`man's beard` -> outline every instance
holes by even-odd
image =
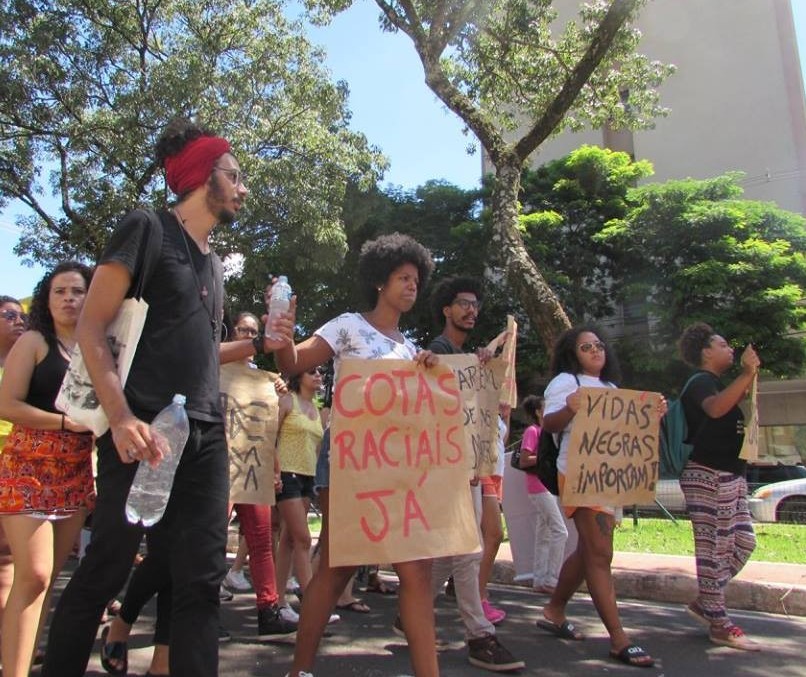
[[[461,325],[455,321],[451,320],[450,323],[453,329],[466,335],[470,333],[474,327],[467,327]]]
[[[236,220],[236,213],[225,206],[229,201],[227,194],[227,187],[223,186],[218,174],[214,172],[211,176],[210,190],[208,192],[206,200],[208,210],[215,216],[217,223],[228,225],[232,223]]]

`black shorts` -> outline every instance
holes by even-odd
[[[277,502],[289,499],[302,498],[307,498],[312,501],[315,495],[314,490],[314,477],[312,476],[288,472],[281,472],[282,487],[282,491],[277,493],[275,497]]]

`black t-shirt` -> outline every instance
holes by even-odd
[[[462,354],[462,351],[454,347],[448,339],[443,335],[438,335],[428,346],[426,349],[436,354]]]
[[[723,416],[718,418],[710,418],[701,407],[704,400],[724,390],[725,386],[714,374],[701,370],[685,390],[681,398],[688,426],[689,441],[693,446],[691,460],[713,469],[744,475],[746,462],[738,458],[744,440],[744,417],[740,408],[735,406]]]
[[[149,305],[146,321],[125,387],[125,396],[134,408],[156,413],[169,404],[176,393],[185,394],[187,415],[198,420],[217,422],[222,420],[219,405],[219,334],[213,330],[212,318],[219,318],[223,301],[223,288],[214,271],[220,264],[215,253],[202,254],[194,240],[185,234],[175,217],[170,212],[159,212],[163,233],[160,258],[143,290],[143,297]],[[100,263],[118,262],[125,265],[136,282],[148,247],[145,235],[153,226],[143,211],[134,211],[123,218],[101,258]],[[193,270],[187,257],[189,251]]]

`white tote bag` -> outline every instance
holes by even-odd
[[[152,224],[148,232],[145,255],[133,296],[124,300],[116,316],[107,329],[107,338],[112,354],[116,361],[117,370],[122,386],[125,385],[145,323],[149,304],[142,298],[142,292],[159,257],[162,246],[162,225],[156,212],[144,210]],[[108,418],[101,406],[86,367],[80,348],[77,343],[72,352],[70,362],[55,402],[55,407],[76,422],[86,426],[97,436],[104,434],[109,428]]]
[[[100,404],[88,373],[78,344],[76,344],[71,355],[70,363],[55,402],[55,407],[76,422],[86,426],[97,436],[104,434],[109,428],[109,423],[106,415]],[[121,384],[125,384],[146,319],[148,304],[143,299],[127,298],[122,304],[117,315],[107,330],[107,339],[116,362]]]

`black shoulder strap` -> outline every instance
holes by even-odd
[[[145,287],[150,279],[153,273],[161,254],[163,239],[163,229],[161,220],[159,216],[154,210],[148,209],[141,210],[147,217],[150,223],[150,227],[147,232],[144,259],[136,282],[133,286],[133,293],[130,295],[134,298],[141,298]]]
[[[564,433],[564,429],[558,433],[557,444],[558,449],[560,448],[562,440]],[[575,372],[573,375],[575,380],[578,387],[581,385],[580,382],[578,375]]]

